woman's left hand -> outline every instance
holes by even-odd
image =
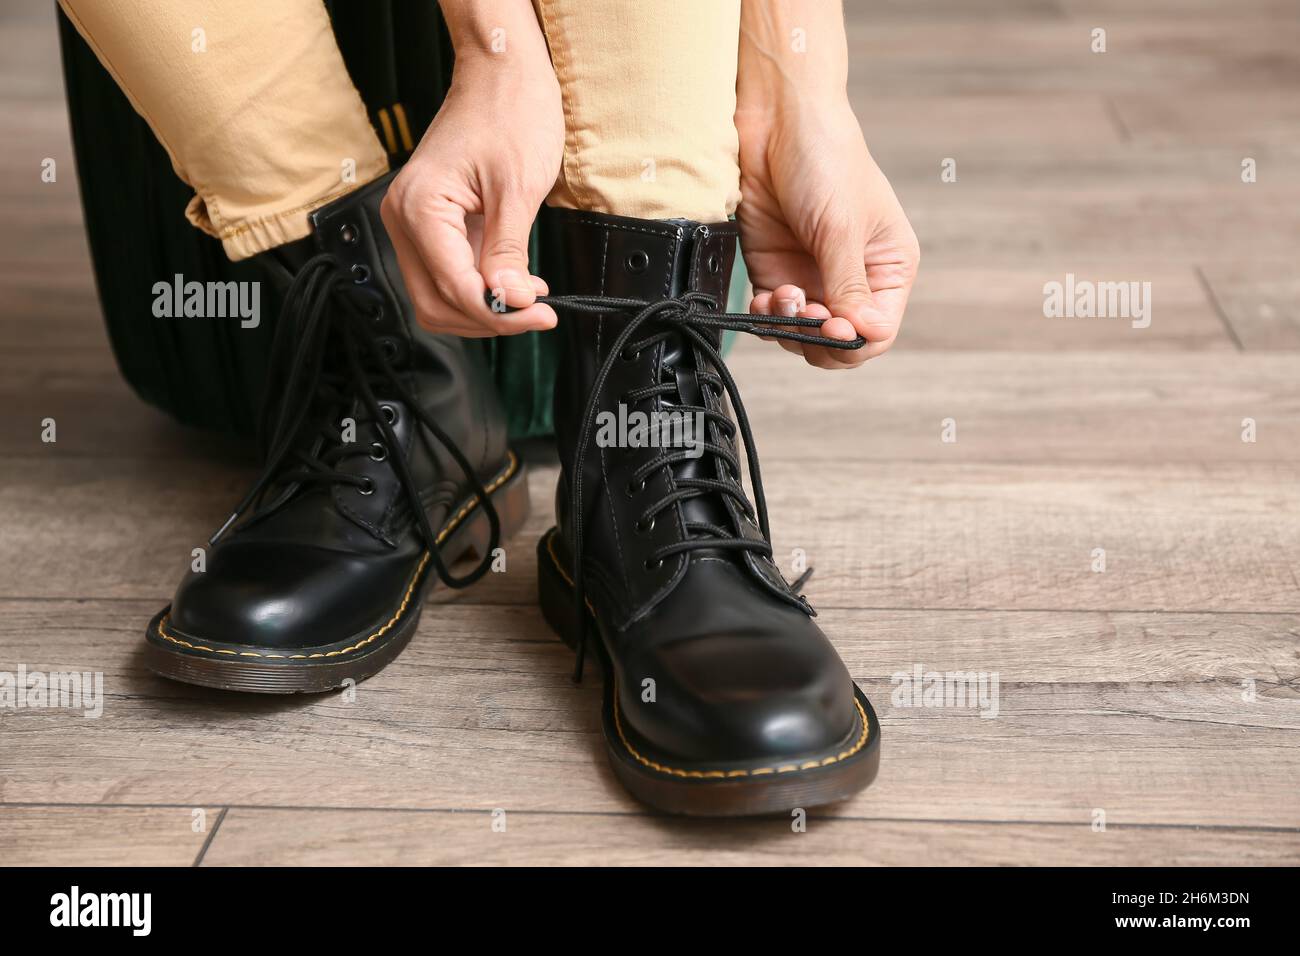
[[[854,367],[886,351],[895,340],[918,267],[918,241],[888,181],[868,151],[857,120],[846,100],[835,105],[775,110],[769,107],[737,110],[736,121],[739,134],[742,202],[737,212],[743,255],[756,291],[749,310],[755,314],[798,315],[825,319],[821,335],[848,341],[860,335],[868,341],[860,350],[844,350],[777,340],[786,349],[803,354],[810,365],[830,369]]]

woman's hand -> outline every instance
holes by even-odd
[[[869,343],[860,350],[840,350],[777,340],[784,348],[802,353],[810,364],[823,368],[853,367],[887,350],[895,340],[919,262],[917,239],[886,178],[870,156],[854,114],[846,102],[833,107],[787,111],[774,123],[769,116],[746,119],[739,114],[742,203],[738,211],[742,249],[755,291],[750,311],[757,314],[800,315],[826,319],[822,335],[848,341],[861,334]]]
[[[861,334],[868,344],[859,350],[842,350],[776,340],[819,368],[853,367],[887,350],[896,337],[920,259],[917,239],[889,184],[868,150],[846,94],[847,46],[839,0],[742,0],[736,121],[739,138],[742,201],[737,212],[742,249],[755,291],[750,313],[823,318],[822,335],[847,341]]]
[[[555,311],[534,299],[548,291],[545,282],[528,271],[528,243],[532,221],[558,176],[565,136],[559,88],[539,32],[533,51],[516,30],[509,56],[458,44],[453,81],[445,102],[407,163],[392,183],[381,211],[420,325],[431,331],[469,337],[504,335],[555,327]],[[484,301],[488,289],[496,300],[521,311],[496,311]]]

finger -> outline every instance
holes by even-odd
[[[820,302],[809,302],[801,312],[801,316],[821,320],[822,324],[817,331],[822,337],[842,341],[851,341],[859,335],[850,322],[841,317],[833,316],[828,308]],[[866,360],[866,347],[856,350],[825,347],[809,344],[804,344],[803,348],[805,355],[818,354],[836,367],[854,367]]]
[[[553,328],[556,320],[553,310],[543,305],[533,305],[515,312],[491,310],[484,300],[484,280],[476,266],[465,223],[465,211],[449,204],[423,219],[421,231],[411,238],[432,279],[439,296],[473,325],[482,325],[485,330],[479,334],[516,334],[527,331]],[[534,296],[530,284],[529,295]]]
[[[774,303],[773,292],[766,290],[757,291],[751,302],[749,310],[750,314],[760,316],[771,315]],[[799,343],[770,336],[758,335],[758,338],[765,342],[774,342],[786,351],[796,354],[803,354]]]
[[[463,324],[463,319],[457,311],[448,307],[437,292],[432,279],[409,238],[399,224],[382,213],[388,207],[381,207],[381,216],[385,221],[385,227],[395,252],[400,272],[418,323],[425,329],[435,332],[451,332],[451,327]]]
[[[847,242],[842,235],[832,240],[825,240],[817,251],[816,258],[823,282],[825,303],[834,316],[845,319],[870,343],[882,342],[893,337],[897,330],[897,322],[877,306],[867,278],[864,257],[865,244],[854,237]]]
[[[773,291],[772,295],[773,309],[773,314],[791,318],[798,316],[807,304],[807,297],[804,289],[792,284],[784,284]]]
[[[826,355],[826,350],[818,348],[808,347],[804,353],[804,359],[810,365],[817,368],[828,370],[835,370],[843,368],[843,366]]]
[[[524,309],[534,304],[536,296],[529,269],[528,254],[528,242],[532,221],[537,209],[529,209],[521,197],[509,192],[501,192],[489,199],[484,215],[482,247],[479,262],[479,270],[482,280],[498,299],[513,309]]]

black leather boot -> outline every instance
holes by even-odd
[[[554,405],[562,473],[556,502],[558,524],[539,543],[539,599],[548,622],[583,656],[589,641],[605,663],[604,732],[614,770],[635,797],[668,812],[715,815],[763,814],[838,801],[869,785],[879,765],[879,730],[871,707],[816,622],[811,608],[774,566],[760,472],[741,398],[719,352],[724,329],[826,344],[826,340],[797,330],[819,321],[722,314],[736,247],[735,224],[640,220],[575,212],[555,212],[569,274],[547,277],[565,334]],[[608,442],[621,407],[627,421],[637,411],[705,423],[706,441],[689,442],[689,430],[628,433],[620,445]],[[755,503],[741,486],[737,434],[744,440]]]
[[[292,277],[276,337],[268,382],[265,471],[205,551],[205,568],[187,573],[169,606],[148,625],[146,661],[150,669],[168,678],[225,689],[274,693],[322,691],[373,675],[400,652],[416,628],[427,587],[436,580],[459,588],[485,574],[499,540],[523,523],[528,497],[519,460],[508,447],[505,420],[486,369],[459,337],[430,335],[417,325],[378,209],[391,175],[314,212],[310,240],[276,251],[281,270]],[[458,578],[449,566],[471,552],[481,559],[474,570]]]

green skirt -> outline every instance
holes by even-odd
[[[164,150],[75,29],[60,12],[64,76],[87,233],[101,303],[111,345],[124,378],[141,397],[186,424],[235,434],[252,435],[279,305],[269,284],[263,284],[262,323],[248,330],[235,322],[154,317],[154,283],[181,274],[188,281],[256,281],[260,275],[255,265],[227,261],[219,242],[193,228],[182,214],[193,191],[176,177]],[[326,0],[344,61],[395,168],[410,155],[394,137],[394,107],[400,103],[417,144],[449,87],[453,55],[447,31],[436,4],[425,0]],[[542,436],[552,432],[551,399],[559,345],[554,333],[531,333],[479,342],[488,357],[515,437]],[[544,243],[535,227],[530,250],[534,271],[548,271],[548,256],[560,254],[554,243]],[[737,294],[744,289],[743,265],[737,256],[739,275],[732,286]]]

